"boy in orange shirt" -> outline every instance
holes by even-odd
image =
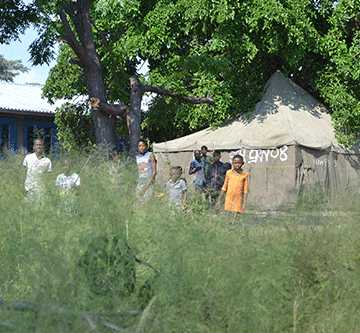
[[[242,170],[242,167],[244,163],[241,155],[235,155],[233,158],[233,168],[227,171],[225,181],[220,195],[215,207],[219,210],[220,206],[221,200],[226,192],[225,203],[225,209],[227,212],[231,211],[237,213],[244,213],[247,199],[248,187],[248,173]]]

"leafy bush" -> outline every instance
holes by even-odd
[[[131,250],[127,245],[125,240],[121,240],[116,237],[109,239],[106,237],[96,237],[89,245],[83,256],[80,259],[79,264],[84,270],[90,286],[90,290],[99,295],[110,295],[114,293],[120,296],[131,294],[134,290],[136,277],[135,262],[135,257]]]
[[[85,103],[72,104],[70,103],[66,103],[57,109],[55,116],[55,123],[58,128],[58,138],[61,143],[63,149],[70,151],[82,149],[88,151],[92,150],[96,142],[94,130],[94,125],[91,112]]]

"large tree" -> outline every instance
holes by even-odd
[[[150,69],[149,75],[150,83],[156,81],[166,88],[184,92],[191,90],[200,93],[209,90],[216,101],[216,107],[201,106],[191,110],[186,105],[178,106],[174,109],[171,102],[160,99],[154,102],[149,113],[170,112],[175,120],[181,115],[180,121],[187,123],[188,127],[193,130],[210,125],[215,126],[233,115],[250,110],[258,100],[263,86],[267,79],[278,69],[289,75],[305,88],[315,93],[309,79],[310,75],[316,76],[316,71],[325,60],[317,49],[317,40],[319,33],[315,25],[316,11],[309,0],[289,1],[284,0],[262,1],[221,1],[217,2],[193,0],[165,1],[158,1],[153,9],[144,19],[139,27],[131,33],[129,51],[137,46],[141,55],[149,59]],[[152,121],[155,117],[147,120],[150,126],[157,126]]]
[[[168,139],[209,125],[216,126],[233,115],[250,110],[259,98],[263,85],[275,70],[280,69],[317,98],[322,98],[333,113],[340,139],[349,144],[359,130],[359,78],[358,71],[359,21],[358,0],[352,4],[347,1],[311,0],[273,0],[269,1],[253,0],[237,1],[167,0],[153,1],[109,0],[94,2],[91,13],[93,38],[105,84],[107,95],[112,101],[120,100],[130,107],[120,106],[115,109],[100,96],[90,95],[98,98],[94,106],[108,114],[120,114],[127,120],[130,130],[133,125],[139,132],[140,110],[139,100],[144,92],[154,92],[181,98],[191,102],[186,96],[211,96],[216,102],[215,106],[202,103],[207,99],[196,99],[197,105],[183,104],[165,97],[158,97],[153,100],[142,124],[145,131],[158,133],[157,139]],[[137,60],[148,61],[149,69],[147,78],[134,76]],[[123,82],[131,77],[133,81],[129,90]],[[170,131],[166,118],[172,122]],[[79,0],[72,7],[79,6]],[[77,86],[73,80],[71,87]],[[64,28],[67,21],[63,18]]]
[[[55,36],[58,41],[66,42],[71,48],[77,58],[72,61],[82,68],[88,93],[90,97],[94,96],[101,100],[104,104],[107,104],[106,90],[104,83],[100,60],[95,46],[92,21],[90,13],[90,7],[95,0],[61,1],[42,1],[40,0],[36,2],[40,20],[38,23],[39,28],[43,32],[37,40],[32,44],[31,49],[32,59],[34,64],[41,63],[44,58],[49,58],[52,54],[51,48],[55,41]],[[93,113],[95,128],[95,133],[98,143],[103,143],[111,146],[115,146],[115,128],[113,120],[105,113],[94,108]],[[56,14],[60,21],[54,20],[52,15]]]
[[[339,140],[346,144],[351,144],[358,135],[360,128],[360,68],[359,64],[360,52],[360,1],[298,0],[274,0],[216,1],[182,0],[174,1],[160,0],[146,16],[133,36],[132,49],[136,46],[149,58],[150,68],[150,83],[155,80],[164,87],[180,91],[186,89],[184,82],[195,91],[208,87],[217,102],[216,107],[199,107],[196,111],[186,112],[186,106],[182,106],[173,113],[174,118],[182,113],[187,124],[194,129],[201,124],[215,125],[234,114],[250,110],[256,101],[265,82],[278,68],[312,94],[324,102],[332,113]],[[164,101],[160,100],[161,104],[155,102],[150,112],[161,112],[173,110],[169,102],[164,109]],[[148,123],[157,126],[149,119]]]
[[[96,8],[92,7],[96,2],[102,5],[103,1],[88,0],[66,1],[50,1],[38,0],[36,3],[40,18],[38,22],[40,29],[43,29],[43,33],[31,46],[32,59],[35,63],[40,63],[51,55],[49,39],[58,33],[57,40],[67,43],[77,58],[70,61],[81,68],[91,103],[94,120],[97,143],[108,145],[112,148],[115,144],[115,124],[114,117],[120,116],[126,121],[129,132],[130,148],[134,153],[137,141],[140,137],[141,131],[141,102],[144,92],[156,92],[178,97],[190,103],[213,103],[212,98],[193,98],[178,96],[170,91],[142,84],[136,76],[130,76],[130,96],[128,104],[108,104],[107,93],[109,87],[105,86],[103,69],[96,43],[102,44],[108,53],[108,57],[114,57],[107,41],[112,31],[102,31],[98,29],[97,24],[91,16],[96,16]],[[52,16],[56,12],[60,21],[54,20]],[[100,36],[97,40],[94,36],[94,31]],[[126,58],[131,64],[131,57]],[[106,19],[101,22],[106,22]]]

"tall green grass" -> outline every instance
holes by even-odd
[[[137,176],[133,165],[125,165],[119,170],[110,172],[110,163],[98,155],[91,157],[81,176],[81,185],[74,210],[69,212],[62,208],[58,190],[54,185],[56,176],[61,173],[61,159],[53,161],[53,172],[45,175],[46,191],[38,204],[24,202],[21,178],[23,157],[10,155],[0,163],[1,178],[0,183],[0,219],[1,223],[0,246],[0,324],[0,330],[47,332],[110,331],[99,318],[130,332],[358,332],[360,325],[359,313],[360,303],[360,228],[358,211],[352,207],[351,214],[346,211],[338,212],[340,206],[333,204],[319,214],[312,208],[308,212],[303,205],[300,209],[282,214],[255,215],[250,212],[241,216],[234,226],[220,213],[208,210],[189,195],[193,202],[191,212],[183,214],[170,214],[164,197],[154,198],[146,205],[139,207],[133,194]],[[122,281],[112,275],[113,264],[108,264],[98,278],[110,284],[106,293],[96,293],[91,287],[91,282],[80,264],[91,244],[105,238],[111,240],[115,237],[129,246],[134,256],[148,264],[136,263],[136,288],[130,293],[120,293]],[[89,157],[77,154],[74,172],[79,172]],[[21,304],[24,311],[18,311]],[[112,251],[109,245],[105,250]]]

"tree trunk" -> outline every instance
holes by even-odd
[[[107,114],[99,110],[92,108],[92,112],[95,129],[95,133],[97,145],[102,145],[112,150],[116,146],[115,124],[114,120]],[[107,100],[101,71],[101,67],[100,70],[97,74],[90,71],[85,71],[85,75],[88,92],[90,97],[97,96],[101,101],[106,102]]]
[[[89,8],[94,0],[78,0],[75,2],[64,3],[62,7],[63,11],[59,11],[59,15],[65,31],[65,35],[63,39],[68,43],[78,57],[84,72],[89,98],[96,97],[100,99],[103,103],[107,103],[106,93],[102,74],[102,70],[99,57],[96,51],[92,29],[90,10]],[[115,122],[105,113],[97,109],[92,108],[93,117],[95,129],[96,143],[104,146],[108,149],[114,149],[116,143],[115,128]],[[65,13],[69,16],[74,26],[78,36],[78,41],[72,30]]]
[[[142,97],[145,92],[151,92],[179,99],[187,103],[198,104],[206,103],[214,105],[214,101],[209,94],[205,97],[198,98],[178,95],[169,90],[159,88],[150,86],[143,86],[137,77],[130,77],[131,92],[130,95],[130,108],[122,104],[110,106],[107,102],[106,91],[104,84],[99,56],[96,51],[95,46],[89,6],[96,0],[78,0],[66,2],[62,6],[59,14],[66,35],[58,37],[59,40],[66,41],[80,60],[76,62],[83,68],[87,87],[92,107],[92,111],[95,128],[96,144],[103,145],[108,149],[113,149],[116,143],[115,126],[112,116],[119,115],[126,119],[129,135],[130,155],[135,156],[137,149],[137,143],[141,136],[141,105]],[[77,33],[76,37],[68,20],[69,16]]]
[[[80,39],[87,55],[88,55],[88,59],[91,66],[84,66],[84,71],[89,97],[97,96],[102,102],[107,102],[107,100],[99,57],[96,51],[92,29],[90,12],[88,7],[85,6],[81,9],[85,9],[82,13],[83,33]],[[98,110],[92,109],[94,123],[96,140],[97,145],[101,145],[109,149],[114,149],[116,144],[115,123],[108,115]]]
[[[130,155],[135,156],[137,149],[137,143],[141,136],[141,103],[143,95],[143,91],[142,86],[138,78],[134,77],[131,77],[130,80],[131,91],[130,96],[130,112],[127,117],[127,125],[129,132],[129,141]]]

